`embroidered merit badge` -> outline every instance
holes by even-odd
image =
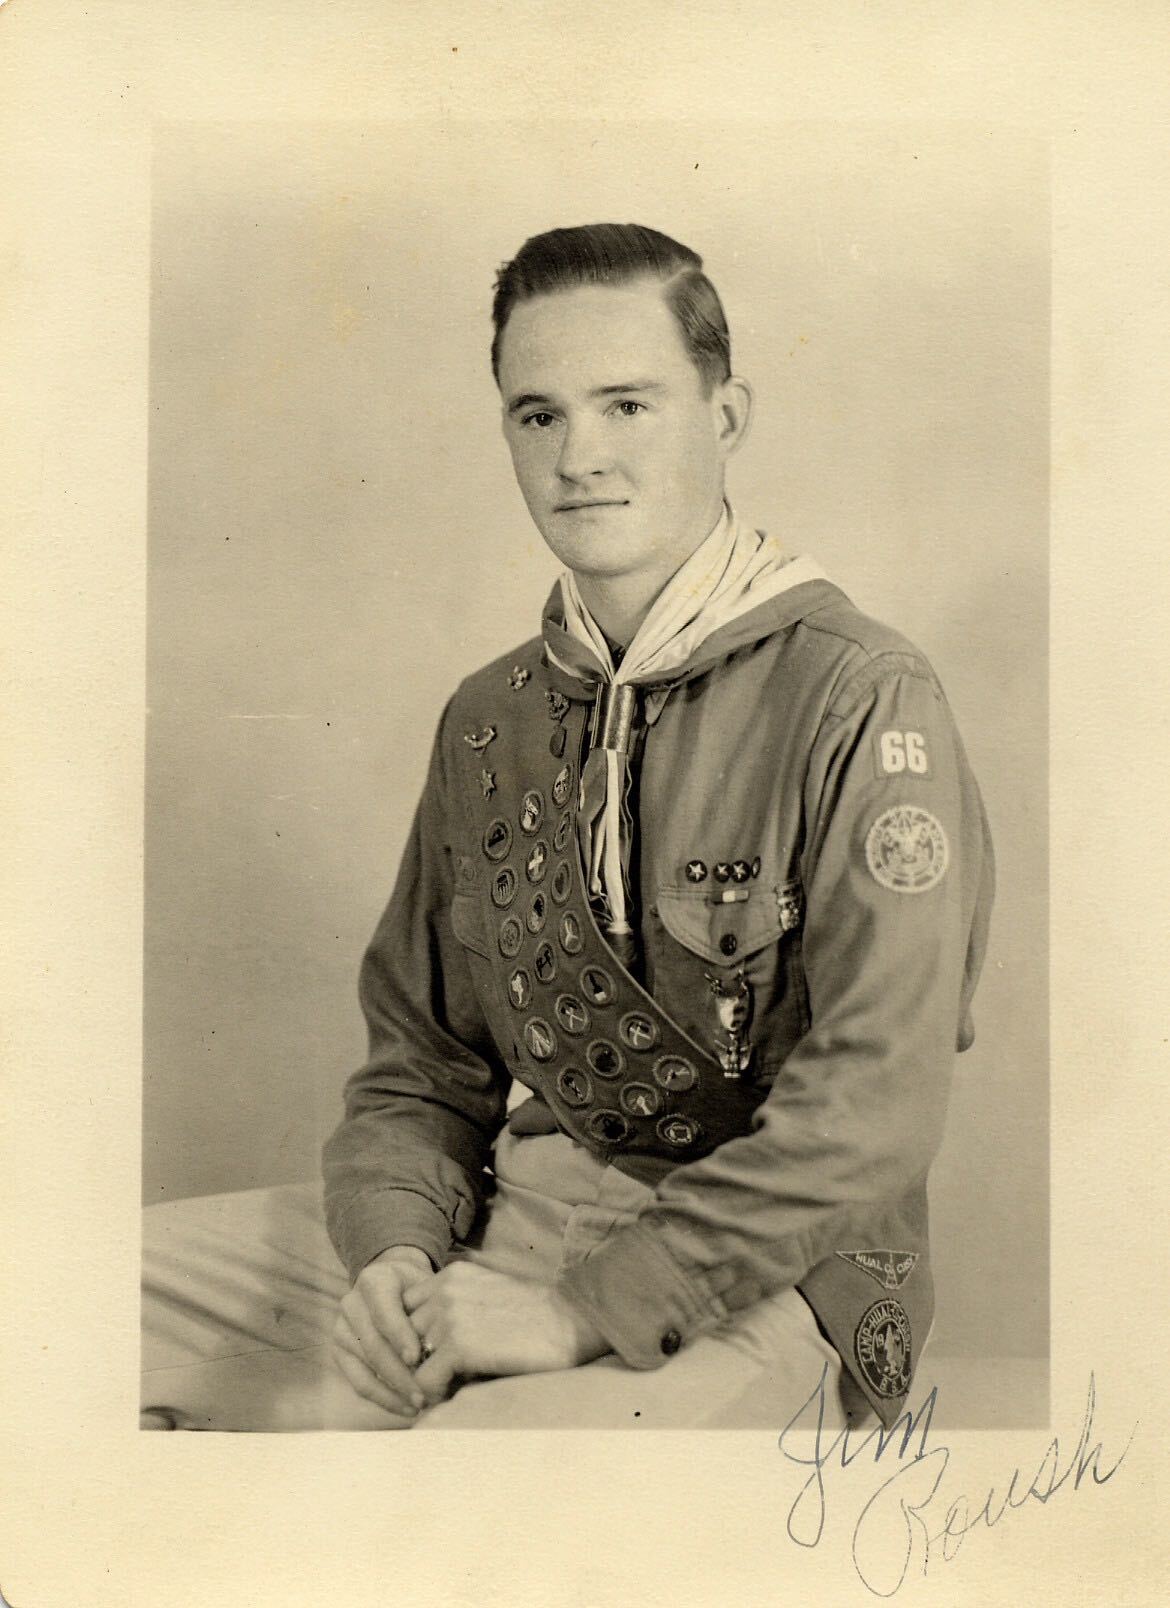
[[[899,1302],[888,1299],[876,1302],[864,1314],[855,1333],[854,1345],[855,1355],[864,1378],[877,1395],[886,1398],[903,1396],[909,1388],[912,1370],[910,1324],[905,1311]]]
[[[941,882],[949,862],[949,850],[943,826],[932,813],[917,806],[899,805],[884,811],[873,823],[866,836],[865,851],[867,864],[876,881],[885,888],[901,893],[919,893],[928,891]]]
[[[879,1282],[888,1290],[900,1289],[913,1271],[919,1257],[918,1253],[898,1251],[887,1249],[840,1251],[836,1253],[839,1257],[857,1267]]]

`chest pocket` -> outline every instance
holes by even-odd
[[[699,887],[668,887],[659,889],[656,900],[654,993],[683,1026],[704,1044],[718,1043],[720,1029],[716,995],[719,987],[727,988],[742,974],[751,992],[750,1035],[760,1067],[775,1070],[810,1024],[800,942],[800,883],[783,883],[775,896],[763,879],[753,884],[747,901],[713,904],[706,889]]]
[[[477,892],[459,891],[453,897],[450,908],[451,925],[455,936],[464,947],[485,958],[490,957],[484,923],[481,897]]]

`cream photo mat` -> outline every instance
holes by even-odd
[[[5,648],[19,695],[4,742],[16,780],[5,811],[10,919],[4,1197],[13,1293],[3,1334],[8,1528],[0,1584],[11,1603],[371,1601],[446,1601],[548,1602],[865,1600],[839,1536],[800,1553],[783,1534],[795,1482],[770,1437],[669,1437],[636,1447],[625,1438],[575,1436],[570,1470],[558,1436],[456,1438],[427,1448],[410,1437],[216,1437],[168,1443],[134,1431],[141,972],[141,824],[150,162],[158,122],[452,117],[543,118],[697,117],[706,97],[752,126],[763,121],[985,121],[1044,137],[1052,154],[1054,225],[1052,659],[1053,1432],[1075,1443],[1091,1371],[1097,1382],[1096,1432],[1115,1455],[1140,1425],[1115,1481],[1017,1514],[905,1589],[933,1602],[1059,1600],[1106,1557],[1113,1600],[1155,1601],[1166,1546],[1155,1526],[1160,1407],[1156,1145],[1161,1132],[1160,863],[1142,843],[1159,803],[1147,772],[1160,731],[1155,658],[1159,545],[1155,341],[1165,342],[1164,241],[1165,156],[1152,115],[1166,28],[1152,7],[1097,21],[1090,8],[1048,7],[1008,23],[990,8],[958,29],[882,28],[859,6],[849,35],[822,32],[814,11],[741,10],[730,42],[716,20],[653,7],[638,22],[604,5],[588,20],[518,7],[507,21],[456,7],[428,27],[402,9],[285,7],[274,17],[111,6],[100,15],[17,3],[2,8],[6,187],[19,225],[9,273],[7,408],[14,565]],[[974,1493],[1040,1461],[1045,1435],[950,1437],[957,1489]]]

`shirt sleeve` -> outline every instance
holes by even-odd
[[[454,1242],[467,1236],[481,1203],[484,1164],[503,1118],[509,1078],[498,1057],[476,993],[465,950],[452,929],[451,907],[455,893],[444,747],[445,712],[393,893],[362,962],[358,994],[368,1027],[369,1059],[346,1085],[344,1117],[323,1150],[326,1226],[351,1279],[378,1253],[396,1243],[418,1246],[440,1267]]]
[[[868,661],[832,697],[809,756],[805,795],[803,963],[808,987],[810,1028],[786,1058],[748,1133],[667,1174],[640,1215],[559,1276],[559,1286],[632,1366],[655,1367],[692,1337],[764,1296],[796,1284],[880,1203],[896,1200],[922,1181],[942,1138],[955,1047],[970,1040],[965,1018],[985,940],[992,879],[991,844],[981,801],[948,707],[927,667],[911,654],[886,654]]]

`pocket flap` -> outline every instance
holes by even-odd
[[[746,901],[728,903],[712,903],[708,892],[701,888],[660,888],[657,899],[660,917],[671,936],[682,945],[711,963],[725,967],[735,965],[743,958],[778,940],[785,928],[777,900],[757,883]]]
[[[452,900],[450,911],[452,929],[457,939],[466,947],[485,958],[490,955],[484,923],[481,896],[477,893],[457,891]]]

